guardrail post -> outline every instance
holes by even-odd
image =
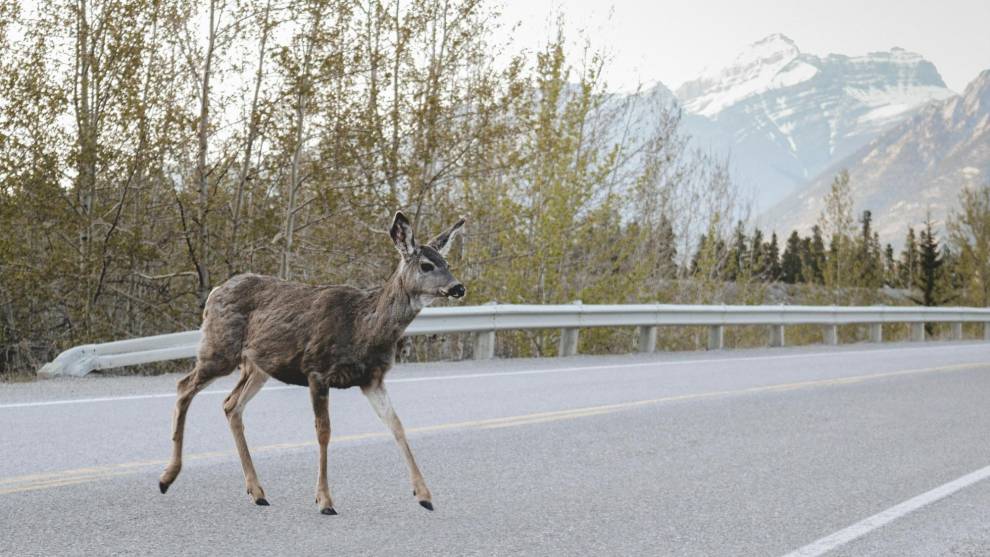
[[[573,356],[577,354],[579,328],[565,328],[560,331],[559,356]]]
[[[910,337],[912,342],[921,342],[925,341],[925,324],[920,322],[911,323],[911,333]]]
[[[721,350],[724,346],[724,326],[720,325],[713,325],[709,327],[708,346],[708,350]]]
[[[639,352],[651,353],[655,351],[657,336],[657,328],[654,326],[637,326],[638,338],[637,348]]]
[[[879,343],[883,342],[883,330],[882,323],[870,323],[869,326],[869,337],[870,341],[875,343]]]
[[[834,325],[824,325],[824,343],[827,345],[835,345],[839,344],[838,326],[833,324]]]
[[[784,325],[771,325],[770,328],[770,343],[769,343],[771,347],[780,347],[784,346],[785,342]]]
[[[963,340],[963,335],[962,322],[953,322],[951,324],[950,335],[952,340]]]
[[[559,356],[573,356],[577,354],[578,350],[578,342],[579,328],[574,327],[570,328],[562,328],[560,332],[559,351]],[[581,300],[574,300],[572,304],[579,306],[583,305]],[[580,324],[580,317],[578,321]]]
[[[983,337],[985,341],[990,341],[990,322],[985,322],[984,325],[984,332]]]
[[[474,333],[474,359],[479,360],[494,359],[495,345],[495,330],[490,331],[479,331]]]

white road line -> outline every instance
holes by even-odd
[[[988,348],[986,344],[975,343],[961,345],[908,347],[884,349],[853,350],[760,356],[693,359],[584,366],[579,366],[475,373],[387,379],[388,384],[515,376],[621,369],[645,367],[664,367],[747,361],[764,361],[807,358],[821,356],[842,356],[868,354],[877,354],[918,350],[957,350],[965,348]],[[0,404],[0,410],[61,405],[125,401],[165,398],[174,398],[176,393],[155,393],[149,394],[55,400]],[[276,391],[301,388],[289,385],[264,387],[261,392]],[[230,392],[226,390],[204,390],[199,395],[225,395]]]
[[[660,367],[744,361],[757,361],[795,359],[818,356],[853,355],[868,353],[872,354],[916,350],[920,348],[898,348],[895,349],[858,350],[796,354],[727,358],[716,358],[653,362],[643,362],[624,364],[610,364],[594,366],[580,366],[570,367],[481,373],[389,379],[388,384],[394,383],[477,378],[559,373],[566,372],[616,369],[642,367]],[[987,344],[974,344],[972,345],[958,345],[938,347],[939,349],[973,347],[989,348]]]
[[[175,398],[177,393],[156,393],[154,394],[130,395],[107,397],[101,397],[55,400],[18,403],[0,404],[0,409],[52,406],[59,405],[92,403],[126,401],[165,398]],[[209,395],[228,394],[229,390],[206,390],[200,392],[199,395]],[[262,391],[273,391],[298,388],[290,385],[263,388]]]
[[[816,557],[849,543],[906,515],[951,495],[967,487],[990,477],[990,466],[987,466],[931,490],[867,518],[850,526],[787,554],[783,557]]]

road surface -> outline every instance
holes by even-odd
[[[156,481],[170,450],[170,420],[176,376],[66,379],[0,386],[0,555],[687,555],[708,556],[887,555],[990,555],[990,343],[965,342],[867,345],[405,365],[397,366],[386,382],[435,500],[432,514],[415,503],[399,451],[358,390],[331,392],[330,484],[338,516],[321,516],[313,502],[316,471],[315,435],[307,390],[270,382],[245,411],[246,432],[270,507],[250,503],[221,403],[234,378],[219,380],[194,400],[187,421],[185,468],[166,496],[159,494]]]

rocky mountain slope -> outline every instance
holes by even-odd
[[[758,211],[767,209],[843,158],[854,153],[891,126],[930,102],[948,99],[955,94],[947,88],[934,65],[919,55],[898,48],[855,57],[833,54],[822,57],[801,52],[792,40],[778,33],[753,44],[726,67],[683,84],[675,93],[686,113],[684,126],[700,147],[731,156],[736,181],[755,192]]]
[[[929,209],[937,221],[943,222],[949,210],[955,206],[960,188],[990,184],[990,69],[968,85],[963,94],[926,107],[912,117],[891,129],[846,159],[836,162],[802,190],[791,195],[768,212],[765,218],[781,233],[795,228],[806,230],[817,221],[822,208],[822,199],[829,189],[834,174],[842,168],[849,169],[853,195],[857,210],[870,209],[874,215],[874,222],[883,240],[900,244],[908,226],[923,222]]]

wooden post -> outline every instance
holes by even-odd
[[[839,345],[838,326],[833,324],[834,325],[824,325],[824,343],[827,345]]]
[[[783,325],[770,325],[770,340],[769,345],[772,347],[783,347],[785,344],[785,334]]]
[[[489,331],[479,331],[474,334],[474,359],[479,360],[485,360],[494,358],[495,346],[495,330]]]
[[[657,333],[657,328],[654,326],[637,326],[638,338],[637,348],[639,352],[651,353],[655,351],[656,347]]]
[[[713,325],[709,327],[708,346],[708,350],[721,350],[724,346],[724,326],[720,325]]]
[[[921,342],[925,341],[925,323],[911,323],[911,333],[910,337],[912,342]]]
[[[875,343],[879,343],[883,342],[883,330],[882,323],[870,323],[869,326],[869,335],[870,341]]]

